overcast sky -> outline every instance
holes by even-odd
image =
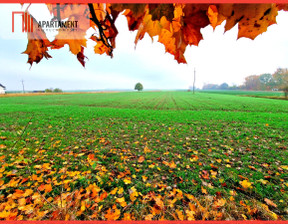
[[[27,54],[20,54],[26,49],[27,43],[26,34],[21,33],[21,23],[15,24],[16,33],[12,33],[12,11],[22,11],[20,4],[0,4],[1,17],[0,24],[1,29],[0,38],[0,83],[6,86],[6,90],[22,90],[21,80],[24,80],[25,90],[40,90],[51,87],[58,87],[64,90],[94,90],[117,89],[133,89],[136,82],[141,82],[145,89],[186,89],[192,85],[194,66],[196,70],[196,86],[201,89],[204,83],[212,83],[219,84],[226,82],[230,85],[243,83],[245,77],[254,74],[272,73],[279,67],[288,68],[288,12],[279,12],[276,24],[269,27],[268,31],[259,36],[253,41],[246,38],[237,39],[237,26],[224,34],[224,23],[213,31],[211,26],[202,29],[203,38],[198,47],[193,46],[186,48],[185,56],[188,64],[178,64],[172,55],[166,53],[163,45],[157,42],[157,38],[152,42],[149,36],[140,41],[135,49],[134,41],[136,33],[128,31],[126,18],[122,16],[118,18],[116,23],[119,33],[116,39],[116,46],[113,59],[105,55],[96,55],[93,51],[93,43],[89,41],[85,54],[88,58],[85,69],[80,64],[74,55],[70,53],[68,47],[47,52],[54,58],[48,60],[44,59],[38,64],[34,64],[30,70],[30,65],[26,63],[28,58]],[[45,5],[34,4],[28,9],[36,19],[50,18]],[[48,37],[52,41],[54,33],[50,33]]]

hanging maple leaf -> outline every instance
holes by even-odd
[[[47,53],[49,47],[51,46],[51,43],[47,38],[45,33],[40,26],[40,28],[38,28],[38,23],[34,17],[27,12],[24,13],[26,13],[32,18],[33,22],[32,24],[33,28],[33,32],[27,32],[28,42],[26,50],[23,53],[28,55],[28,62],[32,67],[33,62],[39,63],[42,59],[44,57],[47,59],[52,57]],[[28,26],[27,20],[23,20],[26,27],[27,26]]]

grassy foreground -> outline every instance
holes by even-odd
[[[178,92],[133,92],[129,93],[114,93],[47,95],[20,97],[0,97],[0,220],[55,220],[59,219],[74,220],[216,220],[288,219],[288,153],[287,149],[288,135],[288,101],[243,97],[222,94]]]

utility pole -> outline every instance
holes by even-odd
[[[23,91],[22,89],[23,95],[25,93],[24,84],[24,80],[22,78],[21,83],[22,81],[22,85]]]
[[[196,70],[194,66],[194,74],[193,87],[193,94],[195,94],[195,88],[196,74]]]

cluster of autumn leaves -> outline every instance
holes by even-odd
[[[34,28],[34,32],[28,33],[28,43],[26,51],[24,53],[28,54],[28,63],[32,64],[40,62],[43,57],[48,58],[52,57],[46,52],[50,49],[57,49],[61,48],[67,44],[70,50],[77,58],[82,65],[85,66],[85,59],[84,50],[87,45],[86,33],[89,28],[95,29],[95,34],[89,38],[96,42],[94,50],[97,54],[105,54],[112,56],[113,50],[116,46],[116,39],[118,32],[115,22],[119,14],[123,12],[127,19],[128,25],[130,31],[137,31],[135,44],[147,34],[152,38],[157,36],[159,42],[165,46],[165,50],[174,56],[178,63],[187,63],[184,54],[187,46],[198,45],[203,38],[200,29],[210,25],[214,28],[226,20],[225,31],[231,30],[238,23],[238,38],[245,37],[253,39],[262,33],[266,31],[268,26],[276,23],[276,17],[279,10],[287,10],[288,8],[286,4],[183,4],[179,3],[171,4],[107,4],[96,3],[94,4],[47,4],[49,10],[54,16],[56,20],[60,20],[67,19],[73,21],[78,21],[79,25],[76,30],[71,29],[69,30],[61,29],[52,42],[48,40],[44,31],[39,27],[35,18],[33,24]]]
[[[142,164],[147,161],[146,156],[153,152],[148,147],[144,147],[144,154],[137,157],[129,150],[112,148],[109,153],[103,155],[96,149],[93,154],[88,149],[76,147],[72,150],[68,146],[63,152],[55,153],[54,159],[50,158],[48,162],[41,163],[42,159],[47,158],[47,151],[43,149],[36,149],[36,154],[29,159],[24,156],[30,153],[28,148],[24,148],[10,158],[4,155],[0,157],[2,165],[0,169],[0,191],[0,220],[40,220],[44,219],[59,220],[73,220],[77,219],[94,220],[196,220],[207,219],[222,220],[230,210],[240,211],[234,218],[241,219],[250,219],[246,216],[257,217],[264,209],[271,219],[278,219],[277,215],[268,208],[278,206],[266,198],[264,203],[258,207],[253,207],[243,200],[236,202],[237,191],[232,190],[224,197],[221,192],[217,192],[214,196],[210,195],[205,188],[201,186],[202,196],[196,198],[194,195],[185,192],[175,186],[171,187],[162,182],[152,183],[146,180],[152,176],[141,175],[142,182],[147,186],[154,189],[145,194],[140,191],[134,182],[138,177],[129,170],[126,160],[138,164]],[[109,154],[117,155],[123,162],[121,170],[109,169],[99,161],[100,153],[104,160]],[[239,190],[243,192],[249,192],[253,187],[249,179],[241,176],[240,186]],[[217,172],[212,170],[208,171],[203,170],[199,174],[204,181],[212,178],[216,178]],[[111,180],[123,180],[124,185],[112,186],[108,182],[104,183],[104,178],[108,173]],[[177,165],[174,160],[170,161],[164,161],[160,162],[168,167],[170,173],[177,169]],[[161,171],[158,163],[150,163],[149,168]],[[55,168],[56,164],[56,158],[61,158],[63,162],[60,169]],[[81,171],[78,166],[79,162],[89,167],[87,171]],[[58,148],[61,143],[60,139],[53,142],[53,148]],[[199,163],[198,156],[192,156],[191,163]],[[19,174],[28,167],[30,175],[21,175]],[[100,138],[98,143],[109,144],[105,138]],[[76,183],[81,184],[75,188]],[[3,150],[5,145],[0,145]],[[33,164],[30,163],[33,157]],[[219,163],[223,162],[219,158]],[[35,171],[31,173],[30,169]]]

